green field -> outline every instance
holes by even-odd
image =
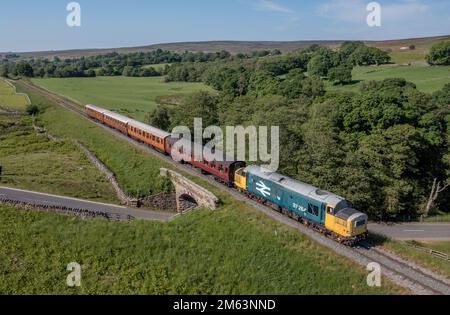
[[[29,100],[27,96],[20,94],[16,94],[15,88],[6,81],[0,77],[0,105],[12,110],[21,111],[25,111],[27,105],[29,105]]]
[[[171,223],[160,223],[145,221],[122,223],[73,218],[51,214],[26,212],[0,207],[0,294],[334,294],[384,294],[401,292],[384,280],[382,289],[367,287],[365,270],[349,262],[312,242],[303,236],[246,210],[236,210],[231,204],[216,212],[201,210],[182,217]],[[78,262],[82,267],[82,287],[71,289],[66,286],[67,271],[66,266],[72,262]]]
[[[32,79],[34,83],[57,93],[79,101],[84,104],[93,104],[107,108],[126,115],[129,115],[141,121],[145,119],[146,115],[156,107],[157,103],[157,98],[166,96],[183,95],[196,91],[203,90],[212,90],[205,85],[200,83],[165,83],[163,77],[141,78],[121,77],[74,78],[60,79]]]
[[[377,294],[404,293],[387,281],[383,282],[383,288],[369,288],[366,283],[367,272],[361,267],[321,246],[295,231],[266,217],[244,203],[235,200],[199,179],[193,179],[214,193],[222,200],[222,206],[216,211],[198,210],[169,223],[143,222],[122,223],[93,220],[83,220],[51,214],[22,212],[0,207],[0,293],[61,293],[66,294],[89,293],[200,294]],[[160,160],[113,136],[102,128],[49,102],[35,93],[29,93],[32,102],[41,108],[39,122],[45,125],[53,134],[70,139],[78,139],[105,162],[118,176],[119,181],[128,191],[135,192],[156,193],[164,188],[158,173],[160,166],[171,167]],[[74,261],[83,265],[82,284],[81,289],[69,289],[65,284],[67,264]],[[18,89],[24,92],[30,92],[20,85]]]
[[[417,250],[407,245],[403,242],[389,241],[382,245],[389,249],[393,251],[401,256],[406,259],[417,263],[436,272],[445,276],[450,279],[450,261],[446,261],[435,257],[423,252]],[[427,248],[442,252],[450,255],[450,241],[442,241],[440,242],[416,242],[417,245]]]
[[[97,201],[112,202],[118,202],[111,184],[107,180],[90,162],[79,148],[69,141],[51,141],[44,135],[37,135],[31,125],[31,117],[0,116],[0,163],[3,167],[3,175],[0,180],[0,185],[48,193],[64,195]]]
[[[385,66],[380,66],[356,67],[353,72],[353,76],[354,84],[343,86],[334,86],[328,83],[327,85],[327,89],[332,90],[337,90],[358,92],[362,81],[377,80],[382,80],[388,78],[403,78],[415,84],[420,91],[428,93],[433,93],[443,88],[445,84],[450,83],[450,66],[437,66],[433,67],[429,66],[409,66],[387,65]]]

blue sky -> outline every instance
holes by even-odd
[[[66,25],[66,6],[70,0],[16,0],[3,2],[0,7],[0,51],[25,51],[134,46],[170,42],[216,40],[272,40],[389,39],[450,34],[450,0],[378,0],[382,7],[382,27],[370,28],[366,22],[367,14],[366,7],[370,0],[195,0],[78,0],[82,10],[81,20],[82,24],[80,28],[71,28]]]

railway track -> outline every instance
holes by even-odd
[[[285,225],[289,226],[301,232],[320,244],[349,259],[365,267],[370,263],[378,263],[382,269],[382,275],[398,285],[409,290],[412,294],[425,295],[450,295],[450,281],[443,277],[421,267],[417,266],[366,242],[361,243],[353,249],[340,244],[281,214],[268,207],[261,204],[241,194],[236,190],[225,186],[218,182],[211,176],[205,175],[190,166],[177,163],[169,157],[106,126],[96,123],[117,137],[127,141],[139,147],[145,151],[159,158],[185,172],[201,179],[227,193],[233,197],[244,202],[258,211]],[[63,107],[91,121],[85,113],[82,107],[73,101],[27,82],[20,81],[29,89],[44,96],[58,105]]]

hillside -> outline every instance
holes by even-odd
[[[125,53],[147,51],[159,49],[182,52],[187,51],[193,51],[214,52],[224,50],[234,53],[244,53],[259,50],[268,50],[279,49],[284,53],[306,48],[314,44],[335,48],[341,45],[346,40],[321,41],[317,40],[315,41],[216,41],[194,42],[167,43],[136,47],[129,47],[102,49],[88,49],[76,50],[54,51],[30,52],[22,52],[20,55],[27,58],[51,58],[55,57],[66,58],[73,58],[85,56],[90,56],[114,52]],[[395,52],[402,52],[401,48],[413,45],[417,46],[415,52],[424,55],[435,41],[446,39],[450,39],[450,35],[443,36],[381,41],[364,41],[367,45],[376,47],[387,50],[389,49]],[[0,53],[1,55],[6,53]]]

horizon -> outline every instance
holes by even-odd
[[[378,1],[381,6],[381,27],[370,27],[367,23],[367,5],[370,0],[322,0],[311,2],[288,0],[235,0],[224,2],[214,2],[203,0],[187,3],[180,0],[143,2],[138,0],[111,3],[106,0],[97,0],[93,1],[77,0],[81,8],[81,27],[69,27],[66,23],[67,16],[71,13],[66,7],[70,0],[48,0],[43,3],[28,3],[24,0],[5,4],[3,10],[9,14],[0,21],[0,28],[15,30],[1,35],[0,44],[0,52],[31,52],[128,48],[175,43],[226,42],[282,42],[358,40],[367,41],[384,41],[444,36],[448,35],[450,27],[450,3],[442,0],[382,0]]]
[[[140,48],[147,47],[164,45],[189,44],[216,43],[290,43],[313,42],[343,42],[350,41],[373,42],[405,41],[410,40],[428,39],[444,37],[450,37],[450,31],[448,34],[444,34],[434,35],[423,37],[396,38],[390,39],[369,40],[367,39],[338,39],[322,40],[318,39],[302,40],[288,40],[284,41],[276,40],[264,40],[260,41],[250,40],[219,40],[197,41],[190,41],[168,42],[152,43],[145,45],[133,46],[111,47],[95,47],[73,48],[57,50],[41,50],[19,51],[0,51],[0,54],[16,53],[19,54],[34,53],[57,52],[84,51],[103,50],[126,49]]]

